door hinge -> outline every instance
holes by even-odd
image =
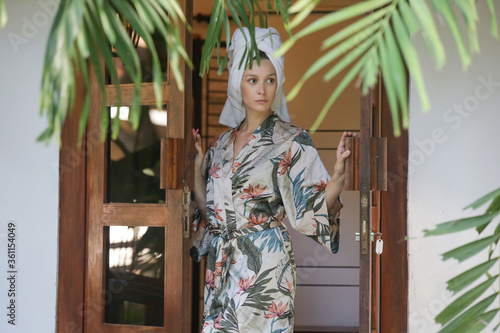
[[[185,186],[183,192],[182,204],[183,206],[183,237],[185,238],[189,238],[190,234],[190,214],[191,192],[189,188],[190,187]]]

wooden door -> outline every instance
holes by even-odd
[[[389,332],[407,332],[408,286],[408,267],[407,262],[406,233],[407,170],[404,169],[408,156],[408,136],[406,130],[398,137],[394,137],[390,110],[383,85],[377,85],[366,95],[361,97],[361,120],[360,139],[352,143],[354,147],[353,160],[348,162],[347,187],[360,190],[360,299],[359,303],[360,333]],[[375,253],[377,239],[383,239],[383,251],[380,255]]]
[[[386,146],[388,140],[379,137],[381,128],[380,88],[378,84],[361,98],[361,111],[360,138],[347,140],[347,148],[352,151],[352,157],[347,160],[346,190],[360,190],[360,231],[359,235],[360,247],[359,310],[359,333],[366,333],[379,332],[380,304],[380,256],[375,250],[377,240],[382,238],[380,226],[380,193],[387,189]]]
[[[137,130],[132,129],[124,117],[132,101],[133,84],[120,81],[123,108],[116,108],[115,87],[112,83],[106,87],[107,97],[106,103],[111,123],[115,117],[120,117],[120,133],[117,139],[108,134],[104,141],[100,140],[100,112],[102,98],[95,77],[91,77],[91,112],[86,135],[99,137],[98,144],[87,148],[87,209],[84,332],[190,332],[191,314],[191,262],[188,249],[186,210],[190,195],[190,171],[192,147],[189,135],[192,119],[191,74],[185,64],[181,64],[185,77],[185,92],[179,91],[172,77],[167,58],[164,64],[166,77],[163,86],[163,110],[156,109],[152,82],[143,82],[141,95],[142,113],[141,124]],[[187,18],[192,17],[191,1],[179,1]],[[191,38],[184,30],[182,35],[187,51],[191,53]]]

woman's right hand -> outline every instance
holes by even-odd
[[[203,171],[201,170],[204,159],[204,153],[202,147],[200,134],[198,133],[199,129],[192,129],[192,138],[194,142],[196,153],[194,163],[194,195],[196,204],[201,214],[203,220],[207,222],[206,211],[206,184],[203,178]]]
[[[196,152],[194,164],[195,164],[195,170],[197,170],[201,171],[202,163],[203,165],[204,154],[202,148],[201,141],[201,137],[199,133],[198,134],[199,129],[192,129],[192,138],[195,142],[195,148]]]

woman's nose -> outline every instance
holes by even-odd
[[[265,90],[264,85],[260,84],[262,85],[258,85],[257,89],[257,93],[260,94],[264,94]]]

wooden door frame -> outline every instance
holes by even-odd
[[[408,318],[408,257],[406,237],[407,233],[407,186],[408,132],[403,130],[399,138],[394,137],[390,108],[382,82],[379,89],[370,89],[369,93],[361,97],[360,109],[361,113],[359,165],[360,169],[360,229],[363,228],[363,221],[368,221],[364,224],[368,230],[368,235],[372,228],[372,218],[379,218],[372,215],[372,194],[380,193],[378,205],[374,211],[380,214],[380,230],[384,244],[384,250],[381,256],[377,258],[376,265],[372,266],[373,253],[369,235],[365,242],[366,253],[362,254],[363,242],[363,236],[360,240],[360,248],[359,329],[359,333],[378,332],[400,333],[407,332]],[[379,135],[387,139],[387,191],[370,192],[370,137]],[[377,115],[373,115],[372,107],[374,100],[379,109]],[[380,133],[373,121],[380,116]],[[371,297],[379,297],[379,303],[372,301]],[[375,274],[378,268],[380,273],[379,278]],[[372,318],[377,315],[379,310],[380,318]]]
[[[76,100],[72,114],[67,117],[62,130],[61,139],[61,147],[59,157],[59,250],[56,327],[56,333],[82,333],[85,319],[83,314],[85,277],[86,229],[86,146],[92,144],[85,131],[82,141],[78,141],[78,125],[86,89],[82,85],[83,80],[77,78]]]
[[[56,333],[79,333],[84,332],[85,322],[94,319],[96,314],[91,311],[84,312],[84,306],[92,311],[92,307],[102,306],[99,302],[85,299],[86,244],[87,214],[87,156],[93,149],[101,144],[100,135],[100,128],[90,129],[86,128],[82,139],[78,141],[79,120],[82,110],[84,97],[89,92],[85,89],[82,77],[76,77],[76,98],[73,109],[67,117],[62,130],[59,163],[59,246],[58,278],[56,312]],[[178,126],[173,130],[169,130],[169,134],[174,137],[189,138],[189,128],[192,124],[192,104],[191,87],[192,83],[191,72],[182,59],[179,65],[184,68],[185,88],[184,92],[173,94],[170,104],[174,107],[181,108],[186,111],[183,119],[180,115],[169,121],[176,121],[184,126]],[[169,307],[175,307],[174,312],[180,320],[169,330],[187,332],[191,332],[191,287],[190,280],[183,278],[182,287],[183,308],[178,308],[177,304],[168,303],[164,311],[169,311]],[[170,238],[176,242],[180,242],[183,248],[183,255],[179,259],[178,268],[182,270],[183,276],[190,276],[192,263],[189,253],[190,240],[182,237],[182,225],[168,227],[179,237]],[[192,36],[186,29],[181,29],[181,39],[185,41],[186,51],[191,55],[192,45]],[[185,185],[191,185],[192,172],[190,168],[192,162],[184,159],[184,175]],[[192,1],[185,0],[182,4],[184,11],[188,13],[192,13]],[[190,140],[185,140],[185,151],[189,154],[192,145]],[[188,23],[192,24],[192,15],[187,15]],[[172,88],[177,89],[176,84],[172,81]]]
[[[381,136],[387,138],[387,191],[382,191],[380,205],[382,238],[384,242],[384,248],[383,253],[380,257],[380,332],[389,333],[403,333],[408,331],[408,253],[406,237],[407,233],[407,218],[408,154],[409,144],[407,130],[403,130],[399,137],[394,137],[389,104],[382,84],[381,103]],[[409,81],[407,81],[407,91],[409,91]]]

